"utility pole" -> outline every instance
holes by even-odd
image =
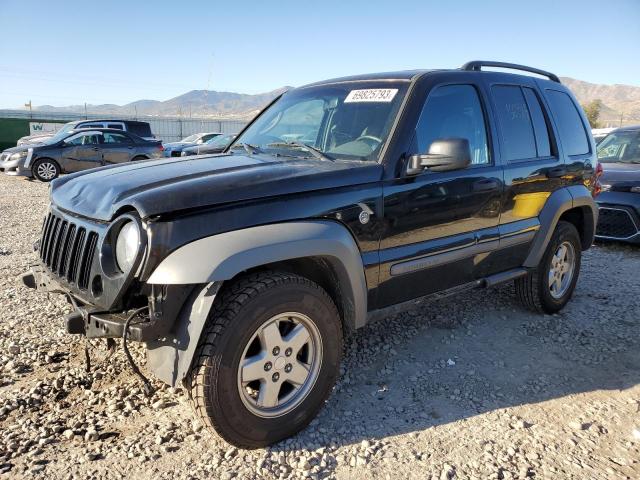
[[[24,104],[25,107],[29,107],[28,108],[30,112],[30,118],[34,118],[32,116],[32,102],[30,99],[29,102]]]
[[[135,119],[137,120],[138,115],[137,110],[137,105],[134,105],[135,113]]]
[[[621,112],[620,116],[620,120],[619,127],[622,127],[623,118],[624,112]]]
[[[88,103],[84,102],[84,107],[85,119],[88,119],[87,112],[87,104]]]

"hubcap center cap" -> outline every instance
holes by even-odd
[[[279,357],[275,360],[274,365],[275,369],[277,370],[281,370],[285,367],[286,361],[284,357]]]

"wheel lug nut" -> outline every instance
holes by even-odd
[[[292,349],[290,347],[285,350],[285,356],[291,356],[292,352]]]
[[[280,348],[276,346],[276,347],[273,348],[272,352],[274,356],[278,355],[280,352]]]
[[[272,366],[272,363],[270,362],[266,362],[264,365],[264,370],[267,371],[271,370]]]
[[[273,382],[277,382],[279,379],[279,372],[278,374],[277,372],[273,374],[272,377]]]
[[[290,364],[286,364],[284,369],[287,373],[291,372],[292,368],[292,365]]]

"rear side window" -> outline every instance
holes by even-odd
[[[106,133],[103,135],[104,143],[107,144],[127,144],[132,142],[128,139],[125,135],[113,133]]]
[[[547,90],[546,92],[550,107],[558,127],[561,142],[567,155],[579,155],[589,153],[589,141],[576,106],[568,94],[555,90]]]
[[[122,124],[107,124],[107,128],[122,130],[124,129]]]
[[[152,137],[150,126],[148,123],[144,123],[131,123],[127,125],[127,130],[132,133],[141,137]]]
[[[526,100],[520,86],[506,86],[492,86],[492,91],[500,123],[503,148],[503,158],[508,161],[514,161],[535,158],[537,153],[534,131]]]

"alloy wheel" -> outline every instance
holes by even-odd
[[[322,343],[318,328],[308,316],[295,312],[287,312],[272,317],[259,327],[247,344],[242,355],[238,369],[237,379],[240,396],[247,409],[257,416],[271,418],[285,415],[294,409],[305,399],[317,380],[322,362]]]
[[[568,290],[572,281],[575,268],[575,251],[573,246],[569,241],[564,241],[558,247],[555,253],[551,259],[550,269],[548,275],[548,285],[551,296],[556,300],[562,298]]]
[[[45,180],[52,180],[56,175],[57,171],[56,166],[49,162],[40,162],[37,167],[37,173],[39,177]]]

